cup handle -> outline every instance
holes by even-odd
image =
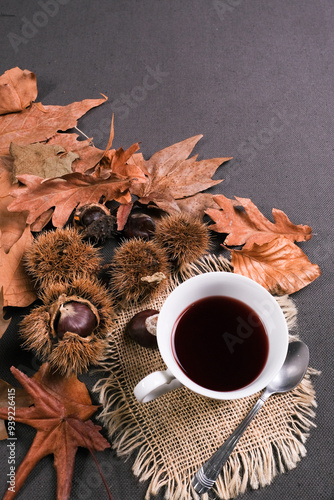
[[[152,373],[148,375],[137,384],[134,389],[134,394],[136,398],[139,402],[144,403],[151,401],[162,395],[183,385],[178,379],[177,380],[168,368],[167,370],[163,371],[157,371]]]

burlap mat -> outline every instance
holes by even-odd
[[[239,400],[231,401],[211,400],[195,394],[183,387],[145,404],[139,404],[133,395],[133,388],[145,376],[152,371],[166,368],[158,350],[144,348],[129,340],[124,334],[124,326],[134,314],[146,308],[160,309],[170,290],[155,300],[122,310],[117,319],[117,326],[110,338],[109,356],[102,365],[101,378],[94,388],[99,394],[103,409],[100,418],[108,430],[110,441],[120,457],[128,457],[135,453],[133,472],[142,481],[149,480],[146,499],[164,489],[166,500],[188,500],[201,498],[191,487],[191,479],[198,469],[233,431],[255,403],[259,394]],[[315,393],[309,376],[315,371],[310,368],[303,381],[295,390],[285,394],[274,395],[269,399],[243,435],[229,460],[225,465],[212,493],[201,495],[203,500],[211,498],[230,499],[245,491],[247,487],[257,488],[270,484],[276,475],[294,467],[306,452],[305,442],[314,417]],[[188,268],[182,279],[201,272],[231,270],[227,260],[213,256],[208,256]],[[297,312],[293,301],[288,296],[277,298],[285,314],[290,331],[295,325]],[[171,285],[171,289],[177,285],[176,279]]]

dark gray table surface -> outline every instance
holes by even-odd
[[[317,393],[316,428],[312,429],[306,445],[308,452],[295,469],[277,477],[271,485],[258,491],[246,491],[243,500],[334,500],[333,463],[333,294],[334,290],[333,261],[334,232],[333,228],[334,108],[334,5],[331,0],[251,0],[141,0],[101,0],[97,2],[81,0],[0,1],[0,74],[14,65],[34,71],[38,78],[39,100],[46,104],[63,105],[86,98],[98,98],[102,92],[110,98],[106,104],[88,113],[79,123],[79,127],[102,148],[107,144],[111,114],[115,113],[115,147],[126,147],[141,140],[141,150],[146,158],[164,147],[197,134],[205,135],[196,147],[200,159],[221,156],[234,156],[233,160],[219,170],[218,177],[226,179],[214,192],[250,198],[270,219],[272,207],[281,209],[296,223],[312,225],[313,239],[300,245],[312,261],[320,265],[323,274],[315,282],[293,295],[298,308],[298,333],[310,348],[311,365],[323,373],[314,382]],[[144,500],[147,484],[138,482],[131,472],[132,458],[124,463],[113,450],[97,454],[115,500]],[[80,448],[77,456],[71,500],[108,498],[88,452]],[[14,311],[14,319],[0,343],[0,377],[13,381],[8,368],[14,364],[30,374],[37,368],[35,360],[20,350],[16,326],[22,311]],[[40,500],[55,498],[56,479],[51,457],[47,457],[33,470],[17,498]],[[23,458],[34,436],[32,428],[17,425],[17,460]],[[4,443],[0,444],[0,494],[6,490],[7,457]]]

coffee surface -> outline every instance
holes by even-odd
[[[197,384],[211,390],[218,391],[230,391],[239,389],[248,385],[258,377],[264,367],[267,359],[269,346],[267,334],[264,326],[258,315],[246,304],[238,299],[222,296],[210,296],[194,302],[181,313],[175,324],[172,339],[172,347],[175,359],[186,375]]]

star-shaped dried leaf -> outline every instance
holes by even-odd
[[[198,135],[185,140],[170,146],[156,153],[149,160],[145,161],[142,155],[134,155],[130,160],[141,168],[143,172],[147,177],[147,183],[135,184],[131,187],[131,193],[139,197],[139,202],[145,204],[152,202],[156,204],[159,208],[169,213],[181,211],[176,200],[195,195],[197,193],[205,190],[223,181],[221,180],[212,180],[212,176],[220,165],[231,158],[216,158],[197,161],[197,155],[190,158],[188,158],[190,154],[202,135]]]
[[[308,258],[300,248],[286,237],[280,236],[266,243],[259,245],[255,243],[248,250],[244,247],[240,250],[231,250],[231,261],[235,273],[244,275],[259,283],[272,293],[278,295],[291,294],[303,288],[316,279],[321,273],[318,265],[312,264]]]
[[[87,389],[75,376],[65,378],[50,374],[45,363],[34,378],[30,379],[18,369],[12,367],[11,371],[24,388],[33,399],[35,406],[23,408],[17,408],[15,417],[17,422],[22,422],[35,428],[37,432],[29,450],[16,472],[15,493],[8,490],[2,500],[11,500],[20,489],[30,472],[41,459],[50,454],[54,454],[54,463],[57,473],[57,500],[67,500],[70,494],[75,457],[78,447],[88,448],[91,452],[103,450],[111,446],[108,442],[100,433],[101,427],[93,424],[90,418],[96,411],[98,407],[92,405]],[[7,409],[0,409],[0,417],[6,419],[8,414]]]
[[[25,307],[31,304],[36,298],[33,286],[30,280],[26,274],[22,262],[22,257],[26,250],[31,245],[33,238],[29,226],[27,225],[22,235],[6,254],[3,248],[0,248],[0,288],[3,287],[4,299],[4,306]]]
[[[76,126],[79,118],[92,108],[103,104],[107,98],[101,99],[87,99],[79,102],[75,102],[65,106],[60,106],[50,105],[44,106],[40,103],[34,103],[28,108],[19,113],[14,113],[0,116],[0,154],[8,154],[10,143],[14,142],[22,145],[26,145],[31,143],[44,141],[53,136],[59,131],[65,131]]]
[[[7,71],[2,75],[0,77],[0,115],[21,111],[30,105],[37,97],[37,86],[36,75],[30,71],[21,69],[16,67]]]
[[[18,176],[19,181],[25,185],[12,192],[16,199],[9,205],[8,210],[13,211],[30,211],[27,220],[28,225],[33,223],[51,209],[53,209],[52,222],[55,227],[63,227],[66,223],[73,210],[77,207],[100,201],[103,196],[107,202],[113,200],[123,204],[131,203],[131,197],[129,190],[132,180],[112,173],[106,179],[79,173],[73,173],[57,178],[44,180],[39,177],[28,175]],[[36,225],[33,230],[37,230]],[[46,215],[51,216],[50,212]]]
[[[0,408],[8,408],[9,406],[13,406],[16,408],[21,407],[33,405],[33,401],[30,395],[22,388],[15,388],[0,378]],[[7,439],[8,436],[6,428],[3,420],[0,420],[0,440]]]
[[[18,186],[12,183],[13,175],[13,158],[10,156],[2,156],[0,159],[0,248],[6,253],[10,250],[11,246],[20,238],[26,226],[26,222],[27,212],[13,213],[7,210],[8,205],[14,200],[11,195],[11,191]]]
[[[235,197],[236,201],[227,198],[223,195],[218,195],[213,197],[216,203],[220,206],[221,210],[215,209],[209,209],[205,212],[214,220],[215,224],[211,225],[210,229],[220,233],[229,233],[224,242],[228,246],[236,246],[245,244],[244,249],[251,249],[254,243],[261,244],[269,242],[279,236],[283,236],[292,241],[305,241],[311,239],[312,235],[312,231],[311,227],[304,225],[296,225],[292,223],[284,212],[274,208],[272,211],[274,223],[271,222],[264,216],[250,199]],[[243,207],[245,211],[240,210],[236,207]]]
[[[38,143],[22,146],[17,144],[11,143],[10,148],[10,152],[14,159],[14,175],[30,174],[45,178],[59,177],[72,172],[72,165],[73,161],[80,157],[78,154],[70,151],[66,152],[62,146],[58,145],[51,145],[42,143]]]

